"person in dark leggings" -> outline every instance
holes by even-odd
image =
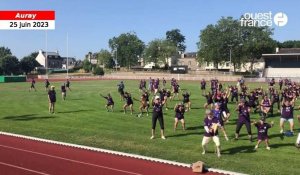
[[[243,98],[240,102],[240,103],[237,110],[239,113],[236,129],[235,137],[236,141],[239,137],[239,133],[241,128],[245,123],[247,130],[249,139],[252,143],[252,134],[251,130],[250,113],[250,107],[246,106],[245,101]]]
[[[162,139],[166,139],[164,135],[164,127],[163,110],[163,105],[165,104],[165,100],[161,101],[160,97],[159,96],[155,96],[152,102],[153,109],[152,118],[152,131],[151,129],[152,137],[151,135],[150,139],[154,139],[156,124],[157,120],[158,120],[160,125],[161,131],[161,137]]]
[[[54,114],[55,104],[56,100],[56,96],[55,87],[53,86],[51,86],[50,90],[48,92],[49,109],[49,112],[50,114]]]

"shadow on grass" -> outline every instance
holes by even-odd
[[[278,148],[287,146],[291,146],[293,147],[296,145],[294,143],[290,143],[276,144],[272,144],[271,142],[270,147],[273,148]]]
[[[204,126],[199,126],[201,125],[197,126],[187,127],[186,130],[193,130],[202,129],[203,127]]]
[[[54,116],[37,116],[37,114],[27,114],[27,115],[11,116],[7,116],[2,119],[8,120],[23,121],[37,120],[52,119],[56,117]]]
[[[244,153],[253,153],[257,151],[254,150],[254,146],[250,145],[252,146],[240,146],[232,148],[222,150],[222,154],[229,154]]]
[[[203,134],[203,132],[192,132],[180,131],[179,128],[176,132],[172,132],[175,134],[171,135],[167,135],[168,138],[175,137],[181,137],[191,135],[197,135],[202,136]]]
[[[60,112],[62,111],[56,113],[63,113],[61,114],[70,113],[76,113],[83,112],[92,111],[96,111],[94,110],[75,110],[71,111],[64,111]]]
[[[191,109],[203,109],[200,107],[191,107]]]
[[[269,139],[276,138],[278,137],[279,138],[282,140],[284,140],[284,135],[280,133],[276,134],[269,135]]]

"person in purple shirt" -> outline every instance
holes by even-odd
[[[157,78],[154,82],[153,86],[154,90],[154,94],[156,94],[158,92],[159,88],[159,81]]]
[[[230,89],[231,93],[231,101],[232,103],[235,98],[237,104],[238,100],[238,88],[235,86]]]
[[[173,86],[173,94],[172,99],[173,101],[176,95],[178,99],[179,101],[180,99],[180,98],[178,94],[179,94],[180,87],[178,83],[175,82]]]
[[[207,94],[202,95],[206,98],[206,103],[204,104],[204,108],[207,109],[207,108],[210,104],[210,109],[214,108],[213,107],[213,94],[212,96],[211,92],[207,92],[209,93]]]
[[[294,118],[293,120],[294,116],[293,114],[294,112],[294,99],[290,101],[291,100],[284,99],[282,103],[281,112],[280,125],[280,129],[281,127],[280,133],[283,133],[284,131],[284,123],[288,121],[290,125],[290,132],[293,133],[294,127]]]
[[[35,87],[36,80],[35,82],[34,78],[32,78],[31,82],[31,86],[29,90],[30,92],[33,88],[36,92],[37,91]]]
[[[206,115],[205,119],[204,120],[204,134],[202,142],[202,147],[203,151],[202,154],[204,155],[206,152],[206,146],[210,141],[212,138],[216,146],[217,156],[220,157],[221,155],[220,145],[220,141],[218,135],[218,127],[220,127],[220,125],[217,119],[218,118],[213,117],[213,114],[210,109],[209,111],[208,108],[205,113]]]
[[[217,103],[219,102],[215,103],[215,107],[212,111],[214,117],[217,118],[219,125],[220,123],[220,128],[222,131],[224,135],[226,141],[228,141],[229,140],[224,126],[223,112],[221,108],[221,103]]]
[[[281,89],[282,91],[283,81],[280,77],[279,81],[279,85],[280,91]]]
[[[166,88],[166,83],[167,83],[164,77],[162,81],[163,87],[164,88]]]
[[[267,118],[265,117],[267,117],[269,112],[270,112],[271,106],[272,105],[271,101],[266,94],[265,96],[264,94],[264,97],[261,102],[260,105],[261,106],[261,110],[263,117]]]
[[[62,99],[65,100],[66,98],[66,86],[64,82],[61,87]]]
[[[128,106],[129,107],[131,112],[131,116],[133,113],[133,100],[130,93],[126,92],[124,94],[125,103],[126,102],[123,107],[124,111],[124,114],[126,114],[126,110]]]
[[[272,95],[271,101],[272,103],[271,109],[272,107],[271,112],[273,112],[274,105],[277,104],[278,114],[280,111],[280,96],[277,90],[276,89]]]
[[[247,105],[251,108],[253,108],[255,113],[256,113],[256,112],[258,109],[256,98],[257,100],[258,96],[253,90],[252,92],[251,90],[250,95],[247,95],[248,99],[248,101]]]
[[[66,88],[70,90],[71,91],[70,87],[70,83],[69,79],[67,79],[66,84]]]
[[[236,128],[235,139],[237,140],[239,137],[239,133],[241,128],[245,123],[247,130],[249,139],[252,143],[252,134],[251,130],[250,113],[250,107],[249,107],[245,104],[245,100],[243,98],[238,106],[238,107],[237,111],[239,112],[237,124]]]
[[[202,79],[200,83],[202,94],[203,95],[206,89],[206,83],[205,79]]]
[[[110,94],[109,92],[107,96],[103,96],[102,94],[99,95],[107,100],[107,105],[106,103],[105,107],[107,110],[107,112],[110,112],[109,107],[111,108],[111,112],[115,111],[114,110],[113,107],[114,109],[114,103],[113,99]]]
[[[49,91],[49,87],[50,83],[48,79],[45,79],[45,91]]]
[[[151,135],[150,139],[154,139],[155,131],[157,120],[158,120],[160,125],[161,131],[161,138],[165,140],[166,138],[164,134],[164,126],[163,109],[163,105],[165,104],[165,100],[161,99],[160,98],[159,96],[155,96],[152,100],[153,111],[152,114],[152,126]]]
[[[187,104],[186,107],[187,107],[186,111],[190,111],[191,109],[191,100],[190,99],[191,93],[187,91],[186,92],[182,94],[183,98],[183,104]]]
[[[48,92],[49,109],[49,113],[52,114],[54,114],[55,107],[56,97],[55,87],[53,86],[51,86],[49,91]]]
[[[145,92],[141,95],[140,100],[135,98],[132,98],[135,100],[140,102],[140,108],[139,106],[140,113],[136,116],[138,117],[142,117],[143,115],[143,110],[147,111],[146,112],[147,117],[149,114],[149,96],[147,91],[143,91]]]
[[[185,123],[184,118],[185,108],[183,103],[179,104],[176,104],[174,108],[175,114],[175,120],[174,127],[174,131],[176,131],[178,123],[178,121],[180,121],[182,125],[182,129],[185,130]]]
[[[268,129],[272,127],[274,123],[272,120],[271,124],[266,123],[264,118],[261,118],[258,122],[254,121],[252,124],[257,128],[258,135],[257,137],[258,141],[254,149],[255,151],[259,146],[259,145],[263,140],[265,143],[267,151],[268,150],[270,150],[269,144]]]

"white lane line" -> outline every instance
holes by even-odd
[[[58,159],[72,162],[80,164],[89,165],[87,166],[92,166],[105,169],[111,170],[124,173],[128,174],[137,175],[143,175],[141,174],[132,172],[119,169],[103,166],[90,163],[74,160],[70,159],[57,156],[55,156],[47,154],[37,152],[23,149],[13,147],[2,145],[0,143],[0,147],[7,148],[7,149],[11,149],[15,150],[29,153],[34,154],[35,154],[47,157]]]
[[[34,141],[52,144],[60,146],[65,146],[75,148],[92,151],[120,156],[128,157],[138,159],[154,162],[178,166],[178,167],[191,168],[191,164],[182,163],[173,161],[155,158],[149,157],[133,154],[116,151],[112,151],[112,150],[98,148],[87,146],[62,142],[34,137],[11,133],[0,131],[0,135],[9,136],[17,138],[19,138]],[[218,169],[210,168],[209,168],[204,168],[210,172],[213,172],[222,174],[231,175],[248,175],[246,174]]]
[[[41,172],[29,169],[14,165],[5,163],[4,162],[0,162],[1,165],[7,166],[19,169],[27,171],[38,174],[43,175],[51,175],[49,174],[48,174]]]

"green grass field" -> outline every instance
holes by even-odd
[[[120,100],[117,91],[117,86],[118,81],[106,81],[83,81],[71,82],[71,92],[67,91],[67,101],[62,101],[59,89],[61,82],[52,82],[56,87],[57,95],[56,114],[48,114],[48,108],[47,93],[44,91],[44,82],[38,82],[36,86],[38,90],[37,92],[28,92],[30,85],[29,83],[5,83],[0,84],[0,130],[7,132],[78,144],[120,151],[176,161],[186,163],[192,163],[202,159],[209,167],[251,174],[297,174],[300,172],[299,161],[300,151],[297,150],[294,145],[296,137],[286,137],[282,140],[279,133],[279,113],[272,118],[268,118],[268,123],[272,120],[276,123],[269,131],[271,151],[265,149],[264,142],[257,151],[253,151],[256,142],[250,143],[248,139],[245,126],[242,127],[240,140],[236,141],[233,140],[235,131],[237,115],[233,110],[236,106],[235,104],[228,104],[232,114],[230,122],[226,126],[227,132],[231,141],[225,141],[222,133],[220,133],[222,153],[222,157],[218,159],[214,151],[214,144],[212,141],[208,146],[208,154],[202,155],[201,143],[204,130],[202,125],[204,117],[204,111],[203,106],[205,99],[200,94],[199,82],[183,81],[180,84],[182,89],[188,89],[192,94],[191,98],[192,102],[192,110],[186,113],[185,117],[187,130],[182,132],[180,123],[176,132],[173,131],[174,117],[174,110],[164,111],[166,140],[159,139],[159,126],[157,124],[156,139],[150,141],[151,131],[151,116],[147,117],[137,118],[139,102],[135,101],[134,107],[135,111],[135,115],[123,114],[122,107],[124,102]],[[112,95],[115,102],[115,112],[107,112],[104,107],[107,101],[100,97],[98,93],[107,94],[109,91]],[[130,92],[135,98],[139,98],[138,81],[125,81],[125,89]],[[252,130],[255,140],[257,135],[256,129],[253,125]],[[180,101],[175,100],[168,105],[174,108],[174,104]],[[259,118],[258,114],[251,114],[253,120]],[[300,125],[295,121],[295,126],[297,133]],[[258,86],[259,84],[252,83],[250,87]],[[295,115],[299,114],[299,110],[295,110]],[[288,124],[286,123],[286,129],[288,129]]]

